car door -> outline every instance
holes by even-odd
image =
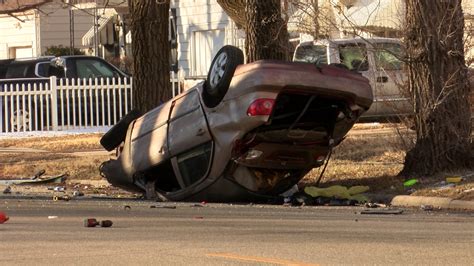
[[[377,112],[380,115],[384,115],[389,116],[394,115],[407,114],[411,113],[411,106],[409,103],[408,93],[404,89],[404,83],[406,80],[406,75],[403,70],[403,62],[399,59],[402,54],[402,48],[400,44],[395,42],[378,42],[373,44],[373,49],[372,49],[374,61],[375,78],[377,93],[377,105],[378,103]]]
[[[198,90],[193,89],[187,93],[173,100],[169,123],[168,140],[170,156],[173,156],[172,163],[180,184],[183,188],[192,185],[205,176],[210,166],[212,150],[212,138],[208,128],[207,121],[200,103]]]
[[[137,171],[142,171],[159,164],[170,158],[168,141],[167,138],[169,113],[171,108],[171,102],[169,101],[154,109],[136,120],[133,126],[131,137],[131,159],[133,168]]]

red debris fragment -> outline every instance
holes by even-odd
[[[0,212],[0,224],[2,224],[9,220],[9,218],[4,212]]]
[[[99,223],[95,218],[86,218],[84,221],[84,226],[87,227],[94,227],[100,224]]]

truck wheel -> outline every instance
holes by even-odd
[[[136,119],[140,117],[141,113],[137,109],[133,109],[126,115],[107,132],[104,134],[100,140],[101,145],[108,151],[112,150],[121,144],[125,139],[129,125]]]
[[[220,49],[212,61],[203,90],[203,99],[206,105],[211,108],[218,105],[225,95],[228,89],[235,71],[238,65],[244,63],[244,56],[242,51],[238,48],[230,45],[226,45]]]

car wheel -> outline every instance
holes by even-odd
[[[108,151],[112,150],[121,144],[124,139],[125,139],[129,125],[136,119],[142,115],[137,109],[133,109],[126,115],[107,132],[104,134],[100,140],[101,145]]]
[[[11,122],[13,130],[14,131],[20,131],[29,130],[30,128],[30,123],[29,112],[27,111],[19,110],[21,111],[17,111],[13,112],[13,114],[11,118]],[[24,126],[25,124],[25,128]]]
[[[223,98],[227,91],[235,71],[238,65],[243,64],[244,60],[243,52],[237,47],[226,45],[219,50],[212,62],[204,85],[203,94],[203,99],[206,105],[211,108],[217,106]]]

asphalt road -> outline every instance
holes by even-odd
[[[67,265],[71,264],[90,265],[128,265],[132,264],[155,265],[336,265],[386,264],[411,265],[416,264],[471,265],[474,260],[474,213],[427,212],[407,209],[400,215],[361,215],[362,207],[292,207],[261,205],[206,204],[202,207],[196,207],[191,203],[164,203],[116,200],[76,200],[67,202],[35,199],[0,199],[0,210],[11,216],[9,221],[0,225],[0,265]],[[115,223],[109,228],[86,228],[83,224],[83,218],[111,219]],[[174,206],[176,209],[150,208],[151,205]]]

